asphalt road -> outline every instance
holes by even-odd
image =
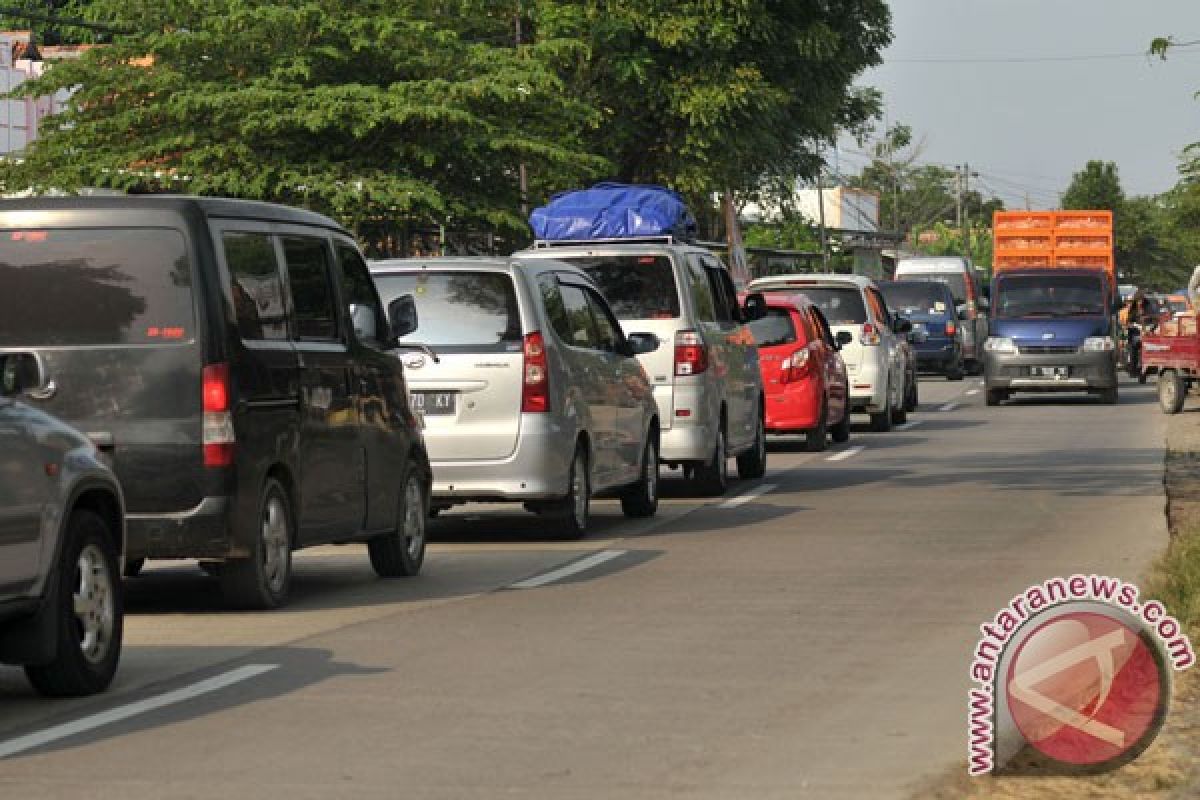
[[[1117,408],[1074,399],[1024,400],[1000,409],[986,409],[977,379],[956,383],[930,379],[922,382],[922,409],[905,429],[877,435],[858,427],[849,444],[819,455],[775,441],[766,478],[736,484],[723,501],[688,497],[666,472],[663,507],[655,520],[627,524],[614,501],[598,503],[596,531],[583,542],[548,542],[536,518],[494,507],[457,512],[437,522],[425,572],[417,580],[375,580],[361,548],[327,548],[298,555],[293,604],[278,613],[221,612],[215,584],[190,564],[153,566],[129,585],[126,649],[115,688],[101,698],[50,702],[32,695],[17,670],[0,669],[0,754],[0,796],[27,798],[492,798],[503,796],[558,798],[659,797],[764,798],[897,797],[964,758],[967,665],[980,625],[1027,585],[1055,575],[1094,571],[1135,580],[1165,545],[1162,474],[1164,424],[1149,387],[1125,386]]]

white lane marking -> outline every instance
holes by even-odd
[[[864,446],[856,446],[835,454],[827,458],[828,461],[842,461],[850,458],[866,449]]]
[[[953,411],[960,405],[956,402],[950,402],[940,407],[938,411],[944,412],[948,412]]]
[[[731,498],[718,505],[718,508],[725,509],[735,508],[750,502],[764,495],[777,488],[777,484],[764,484],[752,490]]]
[[[964,395],[971,396],[979,394],[981,390],[978,388],[974,388],[966,391]]]
[[[179,689],[82,718],[0,743],[0,758],[6,758],[56,741],[83,733],[223,689],[279,668],[279,664],[252,664],[243,666]]]
[[[627,550],[604,550],[573,562],[561,568],[511,584],[509,588],[518,589],[526,589],[537,588],[589,569],[626,554]]]
[[[923,420],[914,420],[901,425],[896,427],[895,430],[900,431],[905,431],[910,430],[922,424]]]

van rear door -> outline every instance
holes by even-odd
[[[128,512],[171,512],[194,508],[205,495],[201,440],[201,340],[195,308],[193,267],[184,231],[170,227],[21,227],[21,217],[16,213],[0,217],[0,349],[32,349],[42,354],[55,389],[48,397],[30,401],[89,435],[113,466],[125,492]]]
[[[418,351],[402,349],[396,353],[403,361],[412,409],[424,415],[426,444],[431,461],[501,460],[515,452],[520,431],[523,377],[524,328],[513,276],[502,270],[441,268],[381,269],[372,274],[385,307],[398,297],[412,295],[417,305],[418,329],[403,340],[426,344],[438,354],[438,363]]]

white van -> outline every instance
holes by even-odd
[[[983,345],[988,335],[987,300],[984,296],[977,273],[967,258],[956,256],[922,256],[899,259],[895,272],[895,280],[940,282],[948,285],[955,300],[962,336],[962,350],[964,366],[968,372],[979,373],[982,363]]]

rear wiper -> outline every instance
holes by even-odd
[[[428,356],[436,364],[440,364],[440,359],[435,351],[427,345],[422,343],[402,342],[397,342],[395,349],[405,349],[416,350]]]

